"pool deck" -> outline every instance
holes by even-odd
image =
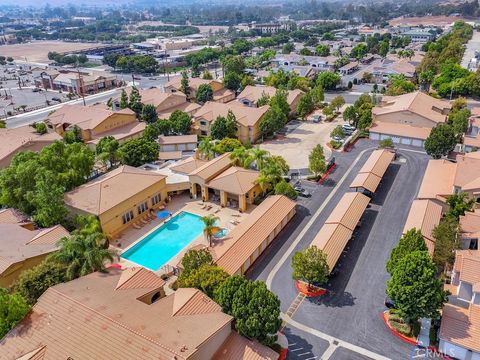
[[[211,215],[219,217],[218,226],[229,230],[229,233],[236,226],[233,221],[242,222],[256,206],[250,205],[245,213],[240,213],[237,208],[222,208],[218,203],[210,202],[201,203],[203,201],[191,199],[187,194],[173,197],[171,202],[166,205],[166,209],[172,213],[172,217],[183,211],[202,216]],[[136,244],[147,235],[163,224],[166,220],[155,219],[144,225],[141,229],[137,229],[130,227],[123,232],[111,245],[117,251],[119,255]],[[169,265],[176,266],[181,260],[186,251],[191,248],[200,248],[210,246],[203,233],[195,239],[185,248],[168,262]],[[123,268],[128,267],[139,266],[139,265],[120,257],[118,262]],[[156,271],[160,274],[166,271],[163,267]]]

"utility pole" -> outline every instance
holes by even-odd
[[[135,86],[135,78],[133,72],[132,75],[133,86]]]
[[[79,89],[78,89],[82,98],[83,102],[83,106],[86,106],[85,98],[84,93],[83,84],[83,80],[79,69],[77,68],[78,77]]]

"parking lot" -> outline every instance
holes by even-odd
[[[285,135],[278,135],[276,139],[265,141],[259,146],[274,155],[281,155],[287,162],[292,170],[300,170],[308,168],[308,158],[311,151],[317,144],[321,144],[324,148],[325,156],[328,160],[333,151],[325,145],[330,141],[330,133],[336,126],[343,123],[343,118],[339,116],[331,122],[322,121],[317,124],[310,120],[304,121],[299,121],[295,120],[290,122],[287,126],[287,130]],[[321,114],[321,110],[317,110],[314,114]]]
[[[400,149],[398,159],[390,166],[361,221],[361,225],[355,233],[342,255],[327,286],[329,291],[326,296],[304,300],[297,308],[292,319],[306,327],[348,343],[354,348],[364,349],[381,357],[397,360],[409,359],[413,347],[398,339],[387,330],[381,318],[381,314],[384,310],[385,286],[388,275],[385,269],[385,264],[391,251],[400,238],[411,203],[415,197],[428,161],[428,157],[411,149]],[[367,140],[361,140],[350,153],[336,154],[338,166],[323,186],[304,184],[313,187],[311,199],[300,199],[297,215],[281,234],[277,242],[252,271],[250,277],[266,280],[270,273],[299,234],[303,230],[329,196],[331,197],[294,249],[301,250],[309,245],[343,194],[349,190],[349,185],[371,152],[368,148],[375,146],[374,142]],[[303,352],[293,350],[289,354],[289,359],[367,359],[372,357],[346,347],[327,343],[327,351],[323,343],[325,340],[294,327],[288,325],[285,331],[291,343],[302,344],[310,353],[303,356]],[[291,277],[291,255],[279,268],[272,281],[272,290],[281,298],[282,310],[285,313],[297,294],[293,281],[288,281]],[[353,162],[363,150],[358,162]],[[354,163],[349,174],[345,176],[352,163]]]

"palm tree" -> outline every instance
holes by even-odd
[[[244,167],[245,160],[247,159],[249,151],[244,147],[242,146],[237,148],[236,148],[231,152],[229,157],[233,162],[234,166],[239,166]]]
[[[55,252],[49,258],[66,266],[66,276],[68,280],[72,280],[81,276],[84,276],[96,271],[105,271],[105,261],[113,262],[117,256],[115,252],[111,250],[103,248],[97,245],[98,237],[98,233],[94,233],[89,235],[84,235],[74,232],[72,236],[62,238],[59,242],[60,249]]]
[[[211,241],[212,237],[212,232],[215,226],[216,221],[220,220],[219,219],[218,217],[212,215],[209,215],[201,217],[201,221],[203,221],[204,225],[204,230],[203,230],[206,237],[209,242],[209,246],[211,247],[212,245]]]
[[[203,155],[201,156],[207,160],[209,160],[213,159],[215,154],[214,149],[214,144],[212,141],[211,137],[207,136],[201,140],[198,146],[198,152]]]
[[[268,151],[261,149],[257,144],[257,147],[250,150],[248,155],[245,161],[245,167],[249,167],[250,165],[254,164],[256,169],[260,171],[264,168],[267,162],[267,158],[268,158],[270,154]]]
[[[99,221],[97,217],[93,215],[79,215],[75,220],[77,226],[77,230],[73,231],[72,234],[78,234],[84,236],[91,236],[95,238],[97,246],[98,246],[104,249],[108,248],[109,244],[109,241],[107,237],[103,232]]]

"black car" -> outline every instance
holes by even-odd
[[[53,96],[52,101],[61,102],[63,101],[61,99],[57,97],[54,97]]]
[[[387,297],[386,297],[384,301],[385,306],[390,309],[396,308],[395,307],[395,306],[394,302]]]

